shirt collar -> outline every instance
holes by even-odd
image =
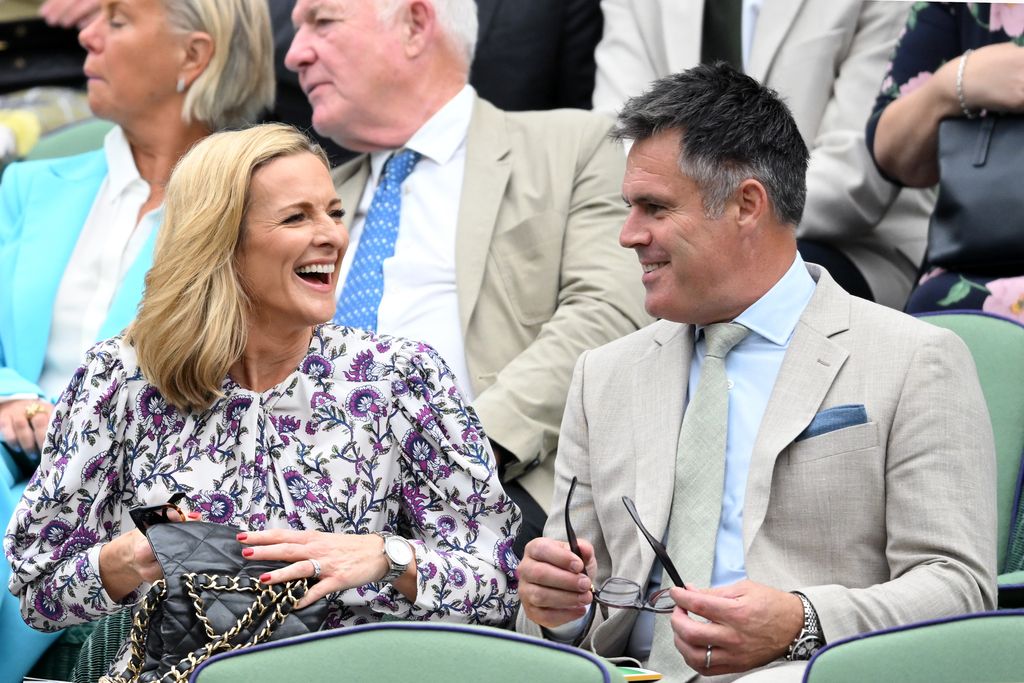
[[[138,171],[128,142],[120,126],[115,126],[106,135],[104,139],[104,152],[106,157],[108,169],[108,186],[114,197],[119,195],[134,183],[139,182],[145,183]]]
[[[465,142],[472,116],[476,93],[472,86],[466,84],[461,90],[418,129],[403,148],[415,151],[439,165],[447,164]],[[396,150],[385,150],[371,153],[371,178],[374,183],[378,182],[385,162]]]
[[[797,323],[813,294],[816,286],[798,252],[793,263],[780,280],[759,299],[732,321],[741,324],[768,341],[778,346],[786,346],[795,329]],[[701,333],[705,326],[696,326],[696,339],[701,339]]]

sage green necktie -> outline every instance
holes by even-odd
[[[724,357],[749,333],[748,329],[737,323],[716,323],[704,328],[706,350],[697,387],[686,408],[679,437],[673,495],[668,528],[667,551],[685,581],[704,588],[709,585],[713,567],[716,540],[722,507],[728,410],[728,390]],[[666,683],[687,680],[693,673],[675,648],[669,615],[657,615],[648,667],[664,674]],[[670,577],[663,573],[662,586],[672,586]]]

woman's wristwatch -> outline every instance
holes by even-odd
[[[802,601],[804,617],[802,629],[789,647],[786,660],[791,661],[804,661],[808,660],[821,648],[825,645],[825,639],[815,609],[808,599],[801,592],[792,591]]]
[[[389,564],[389,570],[380,581],[387,583],[392,583],[404,573],[413,561],[415,556],[413,548],[410,542],[403,538],[386,531],[376,532],[384,540],[383,553]]]

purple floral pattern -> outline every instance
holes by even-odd
[[[56,407],[40,464],[4,538],[4,549],[13,567],[10,589],[21,598],[23,615],[35,627],[50,630],[109,614],[141,597],[138,591],[118,605],[103,591],[97,567],[101,545],[133,528],[127,511],[134,506],[163,502],[179,490],[189,494],[184,506],[209,521],[256,529],[286,527],[358,534],[389,530],[409,538],[416,547],[419,581],[417,601],[411,602],[389,584],[371,584],[334,595],[330,622],[334,627],[379,620],[385,613],[408,619],[447,619],[496,625],[508,625],[518,605],[512,541],[520,523],[519,511],[498,485],[494,461],[475,415],[456,391],[452,373],[431,348],[399,339],[325,325],[315,329],[309,352],[295,373],[262,395],[242,388],[226,377],[222,396],[206,411],[187,414],[175,410],[140,374],[133,349],[118,338],[96,345]]]

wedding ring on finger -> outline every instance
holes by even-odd
[[[708,643],[706,652],[704,668],[709,670],[711,668],[712,656],[712,650],[713,646]]]
[[[312,564],[313,568],[313,573],[311,578],[315,580],[320,578],[321,573],[322,569],[320,563],[315,559],[309,558],[308,561]]]
[[[36,401],[26,406],[24,413],[27,421],[31,424],[33,418],[38,414],[45,411],[44,405],[40,401]]]

